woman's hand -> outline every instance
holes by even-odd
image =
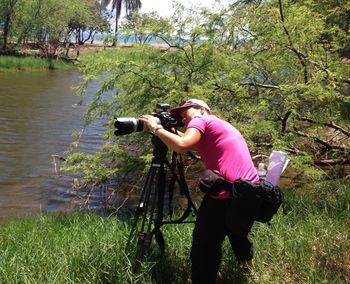
[[[179,153],[183,153],[187,152],[195,147],[201,138],[201,133],[198,129],[194,128],[190,128],[186,129],[185,133],[181,133],[179,136],[175,134],[162,128],[163,128],[159,123],[159,119],[151,115],[142,115],[138,118],[144,123],[145,127],[151,130],[155,129],[154,133],[152,133],[161,139],[163,143],[167,145],[167,147]],[[160,126],[160,129],[155,127]]]
[[[141,115],[139,118],[140,120],[144,122],[144,123],[147,128],[148,129],[152,129],[157,125],[159,124],[159,119],[151,115]]]

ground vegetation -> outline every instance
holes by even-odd
[[[113,215],[82,212],[71,214],[44,214],[35,218],[8,221],[2,222],[0,234],[0,283],[162,283],[187,283],[190,278],[190,265],[189,254],[193,224],[167,225],[162,227],[166,242],[165,254],[161,257],[155,242],[152,246],[152,253],[144,263],[140,274],[133,274],[132,269],[134,261],[133,246],[126,248],[132,221],[124,215]],[[253,226],[252,235],[255,246],[254,268],[249,276],[238,269],[227,240],[224,245],[223,259],[217,284],[235,283],[350,283],[350,254],[349,229],[350,211],[349,207],[350,197],[349,182],[341,179],[336,182],[309,183],[301,187],[285,189],[285,210],[280,210],[269,225],[257,223]]]

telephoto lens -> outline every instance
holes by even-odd
[[[114,125],[117,130],[113,133],[117,136],[120,136],[136,132],[144,131],[144,123],[140,119],[129,117],[119,117],[121,118],[116,118]]]

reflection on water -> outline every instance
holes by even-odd
[[[73,85],[77,85],[80,79],[80,73],[73,71],[31,71],[27,72],[0,72],[0,218],[28,215],[42,211],[50,211],[64,208],[68,205],[70,197],[68,193],[71,186],[71,178],[57,176],[54,169],[52,154],[62,155],[69,148],[72,141],[72,131],[81,130],[83,123],[81,116],[84,110],[84,105],[75,109],[71,106],[77,102],[77,98],[71,88]],[[83,151],[91,152],[99,147],[102,139],[98,136],[107,128],[101,119],[87,128],[80,145]],[[98,87],[93,84],[88,92],[92,93]]]

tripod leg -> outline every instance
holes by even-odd
[[[126,248],[128,252],[131,248],[131,244],[134,239],[135,233],[136,232],[138,228],[137,227],[139,219],[144,208],[146,192],[148,192],[149,188],[149,181],[151,177],[152,173],[152,171],[150,170],[147,175],[145,183],[141,191],[141,193],[139,201],[137,207],[135,211],[134,219],[132,225],[131,230],[129,234],[127,245]]]
[[[166,179],[166,173],[165,169],[164,164],[162,165],[161,165],[158,172],[156,193],[158,195],[157,206],[157,210],[154,222],[154,227],[153,232],[155,236],[156,241],[159,246],[162,255],[164,253],[165,247],[165,243],[163,235],[160,229],[163,224],[164,210],[165,187]]]
[[[145,255],[149,250],[152,241],[153,233],[152,228],[154,220],[155,209],[157,196],[156,195],[156,187],[154,183],[154,179],[157,173],[158,169],[153,166],[151,169],[140,199],[137,217],[136,215],[133,231],[135,232],[137,229],[137,241],[135,257],[135,264],[133,269],[135,273],[139,273],[141,268],[141,264],[143,260]],[[138,220],[141,216],[141,219],[140,226]]]

